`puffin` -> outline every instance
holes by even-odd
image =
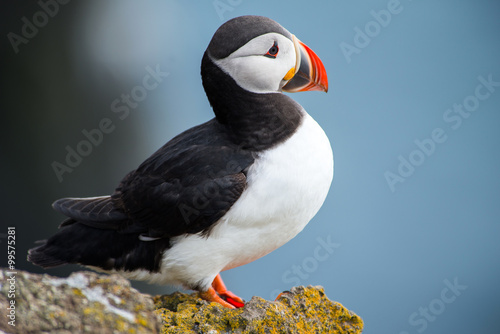
[[[316,214],[325,200],[333,178],[333,155],[329,139],[320,126],[300,105],[283,92],[328,91],[327,74],[322,61],[309,47],[275,21],[266,17],[250,15],[233,18],[220,26],[209,43],[201,62],[202,83],[215,117],[201,125],[195,126],[177,135],[124,177],[111,195],[86,198],[62,198],[53,203],[53,208],[66,217],[55,234],[28,251],[28,261],[45,268],[69,264],[79,264],[101,272],[116,273],[133,280],[144,280],[154,284],[179,286],[198,291],[201,298],[231,308],[244,307],[244,300],[227,289],[221,277],[220,272],[247,264],[268,254],[294,238]]]

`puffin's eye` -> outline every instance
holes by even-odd
[[[264,56],[271,58],[276,58],[277,55],[279,51],[278,45],[276,41],[275,41],[273,45]]]

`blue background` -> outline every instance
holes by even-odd
[[[82,268],[73,266],[45,271],[26,262],[24,256],[35,240],[46,238],[54,232],[62,217],[50,209],[51,201],[66,196],[97,196],[111,193],[121,178],[177,133],[213,117],[201,84],[199,69],[202,55],[216,29],[229,18],[249,14],[265,15],[277,21],[314,50],[323,61],[329,75],[330,93],[306,92],[291,95],[321,124],[331,141],[335,158],[334,182],[322,209],[301,234],[284,246],[260,260],[222,274],[229,289],[248,300],[255,295],[270,299],[293,285],[323,285],[329,298],[338,301],[361,316],[365,323],[364,333],[498,333],[500,264],[500,158],[500,86],[478,88],[483,100],[473,99],[481,77],[500,83],[500,3],[496,1],[444,1],[416,0],[355,2],[345,1],[320,2],[227,0],[198,2],[128,0],[111,2],[89,1],[64,4],[44,22],[38,2],[20,2],[2,11],[2,99],[0,104],[4,120],[0,146],[2,185],[0,192],[3,216],[0,240],[4,246],[7,226],[16,226],[17,268],[63,276]],[[109,118],[114,127],[70,173],[63,173],[61,183],[52,167],[53,161],[64,163],[67,145],[74,149],[85,138],[81,131],[95,129],[103,118]],[[169,73],[123,120],[111,108],[112,101],[142,85],[147,66]],[[22,34],[23,18],[41,20],[37,34],[15,48],[9,40],[8,33]],[[386,178],[387,171],[397,175],[402,159],[418,165],[391,187]],[[448,109],[465,102],[473,111],[459,123],[444,118],[459,115]],[[174,291],[170,288],[134,283],[141,291],[158,294]],[[428,143],[435,129],[441,129],[441,142]],[[415,140],[427,143],[428,155],[417,146]],[[349,56],[341,47],[357,47]],[[451,283],[460,286],[454,291],[447,288]],[[329,248],[318,248],[326,242],[334,244]],[[376,15],[385,19],[377,24]],[[394,13],[387,17],[388,6]]]

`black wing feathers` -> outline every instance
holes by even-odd
[[[240,149],[231,143],[220,129],[215,119],[193,128],[174,138],[149,158],[136,170],[125,177],[113,196],[121,201],[126,213],[142,226],[148,227],[148,237],[172,237],[187,233],[207,232],[231,207],[246,187],[246,171],[254,160],[253,153]]]
[[[217,121],[213,120],[191,129],[174,138],[123,179],[112,196],[93,198],[66,198],[56,201],[53,205],[54,209],[70,217],[61,224],[59,231],[42,245],[29,251],[28,260],[45,268],[68,263],[76,263],[103,268],[131,271],[137,269],[159,271],[164,250],[170,247],[170,239],[175,236],[199,233],[208,234],[215,224],[231,207],[241,195],[246,187],[246,172],[254,160],[253,153],[236,147]]]
[[[141,242],[136,234],[130,234],[118,233],[113,230],[105,230],[93,228],[86,225],[75,222],[61,229],[41,246],[29,250],[28,260],[37,265],[47,268],[69,263],[77,263],[109,270],[113,269],[131,271],[138,269],[144,269],[154,272],[159,270],[161,263],[161,258],[164,250],[170,247],[170,239],[161,239],[148,242]]]
[[[52,204],[54,209],[72,219],[93,227],[105,229],[118,229],[120,226],[120,222],[128,219],[128,216],[124,212],[117,208],[115,206],[110,196],[101,196],[103,197],[89,198],[63,198],[56,201]],[[70,221],[68,220],[61,224],[61,226],[69,225]]]
[[[223,127],[215,119],[188,130],[175,137],[140,165],[138,169],[131,172],[123,179],[113,195],[93,198],[63,198],[53,203],[54,209],[72,219],[64,222],[60,226],[68,226],[76,221],[94,228],[118,230],[122,233],[143,233],[151,238],[176,236],[188,233],[205,232],[226,213],[240,196],[246,187],[246,171],[254,160],[253,153],[241,149],[231,142]]]

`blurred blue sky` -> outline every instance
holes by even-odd
[[[293,285],[322,285],[330,299],[338,301],[365,319],[365,333],[498,333],[500,261],[500,75],[500,2],[492,0],[472,1],[388,0],[364,2],[342,1],[269,1],[227,0],[199,2],[163,1],[94,1],[61,5],[57,14],[26,43],[18,45],[18,53],[6,37],[2,46],[4,99],[13,138],[3,138],[2,150],[9,159],[2,170],[7,177],[2,195],[7,210],[6,223],[15,226],[26,250],[35,240],[45,238],[54,231],[62,217],[50,211],[50,203],[58,197],[102,195],[111,192],[120,179],[173,136],[213,117],[202,87],[199,71],[201,57],[215,30],[230,17],[251,14],[273,18],[313,49],[323,61],[328,73],[330,88],[329,94],[310,92],[292,95],[321,125],[331,140],[335,158],[334,182],[323,208],[301,234],[280,249],[251,264],[222,273],[229,289],[248,300],[254,295],[270,299]],[[55,161],[64,163],[67,145],[74,148],[85,138],[81,131],[95,129],[103,118],[109,118],[115,128],[69,173],[64,173],[60,183],[51,165]],[[148,67],[167,73],[122,120],[110,105],[124,94],[139,93]],[[23,15],[31,20],[40,7],[34,2],[29,6],[18,8],[4,24],[5,33],[21,34]],[[25,196],[38,203],[35,210],[20,209]],[[137,284],[142,291],[164,293],[167,289]],[[27,236],[33,225],[43,225],[43,233]],[[38,271],[33,265],[20,261],[20,269]],[[412,160],[415,165],[404,177],[397,171],[407,169]],[[414,141],[426,144],[427,154]],[[385,179],[391,172],[392,186]],[[440,136],[431,137],[436,128]],[[52,274],[68,273],[48,270]]]

